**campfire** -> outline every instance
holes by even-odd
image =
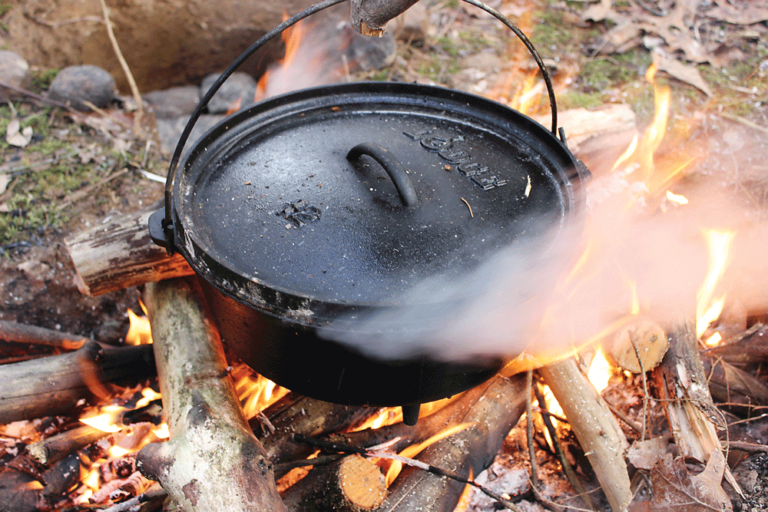
[[[131,324],[122,347],[109,346],[69,334],[0,321],[0,339],[10,343],[50,346],[56,355],[30,360],[14,354],[0,366],[0,495],[6,511],[157,510],[168,506],[186,510],[288,510],[465,511],[480,493],[493,500],[495,509],[519,510],[523,498],[553,510],[666,510],[732,510],[731,497],[745,495],[735,471],[736,458],[767,451],[761,445],[726,438],[733,426],[759,420],[758,412],[768,398],[768,387],[752,370],[766,359],[763,293],[744,283],[744,271],[758,272],[761,264],[739,250],[760,227],[738,218],[727,202],[685,181],[686,174],[707,160],[703,150],[688,145],[685,130],[669,131],[670,89],[657,82],[653,65],[646,76],[656,92],[654,120],[639,134],[621,109],[563,112],[571,149],[595,171],[587,190],[586,227],[567,271],[558,278],[538,329],[492,377],[468,390],[415,406],[375,407],[336,404],[300,395],[257,373],[240,358],[217,325],[215,301],[185,259],[153,244],[148,226],[158,204],[70,237],[67,242],[81,292],[94,296],[127,287],[140,287],[143,312],[127,311]],[[510,77],[523,75],[518,65],[488,95],[546,123],[540,101],[547,89],[530,73],[513,92]],[[514,444],[527,480],[513,489],[499,490],[487,470],[496,456]],[[320,217],[308,204],[286,203],[284,230],[296,230]],[[570,487],[566,495],[556,495],[542,479],[543,458],[556,465]],[[287,36],[284,69],[301,57],[300,28]],[[268,83],[285,70],[273,69],[260,81],[255,101],[271,95]],[[530,175],[523,195],[528,198],[532,187]],[[243,98],[231,106],[232,113],[241,109]]]

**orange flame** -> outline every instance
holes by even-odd
[[[710,263],[707,275],[697,295],[696,325],[697,337],[701,337],[709,326],[718,319],[722,311],[725,299],[725,295],[715,298],[714,296],[718,283],[727,266],[730,245],[735,235],[732,231],[710,231],[705,233],[709,249]]]
[[[305,30],[304,23],[301,21],[284,31],[281,37],[285,46],[285,56],[278,62],[276,67],[287,67],[295,58],[301,45]],[[272,71],[268,69],[258,80],[256,92],[254,97],[254,101],[260,101],[266,97],[267,87]],[[288,18],[284,15],[284,20]]]
[[[596,349],[596,350],[588,372],[588,378],[595,387],[598,392],[602,392],[608,385],[612,373],[612,369],[601,349]]]
[[[247,419],[252,418],[264,409],[279,399],[289,391],[277,385],[270,380],[256,373],[249,367],[243,363],[239,363],[232,368],[231,373],[237,394],[243,408],[243,411]]]
[[[99,414],[85,416],[79,419],[81,422],[99,430],[110,433],[119,432],[123,428],[116,424],[121,415],[126,409],[123,407],[110,405],[101,407]]]
[[[139,316],[130,309],[128,309],[127,312],[130,323],[129,329],[126,335],[125,340],[126,344],[133,345],[152,344],[152,337],[149,319],[145,316]]]

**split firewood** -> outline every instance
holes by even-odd
[[[613,341],[608,350],[608,354],[618,366],[637,375],[643,371],[647,372],[657,367],[661,362],[669,347],[666,334],[662,328],[654,321],[642,318],[638,319],[623,327],[615,335]]]
[[[67,238],[65,242],[76,271],[76,284],[81,293],[90,296],[95,296],[125,288],[176,277],[191,275],[193,271],[180,254],[169,256],[165,249],[153,243],[148,232],[148,221],[150,214],[162,207],[162,203],[157,203],[136,212],[114,216],[108,223],[94,227]]]
[[[114,348],[104,348],[96,342],[89,342],[75,352],[0,366],[0,424],[21,420],[73,412],[80,400],[104,399],[114,394],[118,390],[113,384],[135,384],[154,375],[154,361],[151,346],[133,346]]]
[[[661,364],[653,371],[651,381],[656,398],[662,401],[670,428],[680,456],[692,458],[706,464],[714,453],[720,458],[722,449],[716,430],[726,428],[723,417],[714,405],[698,349],[694,322],[683,322],[667,330],[670,348]],[[726,466],[723,473],[730,485],[740,493],[740,488]]]
[[[540,368],[539,372],[554,394],[589,461],[613,511],[624,511],[632,499],[629,476],[625,458],[627,440],[606,403],[581,371],[573,357]]]
[[[70,453],[80,449],[101,439],[111,434],[87,425],[83,425],[78,427],[31,444],[26,447],[27,452],[34,461],[42,465],[48,465],[53,464],[60,460]]]
[[[263,446],[270,461],[276,465],[285,462],[303,459],[310,455],[314,450],[311,446],[294,441],[292,436],[297,433],[310,437],[317,437],[347,429],[374,413],[377,409],[340,405],[313,399],[292,393],[290,393],[266,409],[263,413],[270,425],[263,425],[258,415],[249,421],[254,433]],[[275,468],[275,477],[279,479],[289,471],[281,466]]]
[[[34,326],[8,321],[0,321],[0,341],[37,345],[41,345],[54,347],[65,350],[75,350],[81,348],[88,340],[86,337]]]
[[[516,375],[510,378],[497,376],[481,386],[482,394],[467,412],[455,420],[467,427],[429,446],[415,458],[421,463],[433,465],[457,474],[464,478],[477,475],[491,464],[507,435],[525,410],[525,400],[526,380],[524,375]],[[452,511],[456,506],[464,488],[464,483],[412,467],[405,467],[389,489],[389,494],[377,512]]]
[[[376,464],[360,455],[355,454],[343,458],[331,464],[314,468],[300,481],[287,489],[282,496],[285,505],[288,510],[306,512],[322,512],[330,510],[337,511],[360,512],[377,508],[382,504],[387,495],[387,491],[383,475]]]
[[[733,412],[742,411],[748,414],[754,407],[768,405],[768,386],[759,379],[748,373],[722,360],[706,356],[702,358],[703,370],[708,379],[710,393],[717,401],[723,403],[725,407]]]
[[[161,202],[138,211],[112,217],[108,223],[96,226],[67,238],[65,242],[76,271],[76,280],[79,290],[86,295],[93,296],[129,287],[192,274],[192,269],[180,255],[168,256],[166,250],[152,243],[147,227],[150,214],[162,207]],[[577,109],[560,112],[561,125],[565,127],[570,150],[592,168],[589,157],[599,146],[601,155],[605,155],[606,147],[616,148],[617,156],[627,147],[636,131],[634,113],[627,105],[612,105],[596,110]],[[549,122],[548,116],[544,124]]]
[[[225,510],[233,512],[286,510],[276,489],[271,464],[265,451],[251,431],[241,409],[232,381],[227,371],[227,364],[220,338],[195,281],[190,279],[177,279],[172,281],[147,285],[145,299],[151,321],[158,373],[165,414],[171,436],[168,442],[144,446],[137,456],[137,464],[144,475],[160,482],[178,508],[187,512]]]

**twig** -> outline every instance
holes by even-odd
[[[137,510],[140,504],[156,500],[158,501],[163,500],[168,496],[166,492],[159,484],[155,483],[146,491],[142,494],[120,503],[107,508],[101,509],[101,512],[126,512],[132,510]]]
[[[0,340],[8,342],[28,344],[52,346],[65,350],[76,350],[82,347],[88,339],[84,336],[66,333],[41,327],[24,324],[8,321],[0,321]]]
[[[556,430],[549,417],[542,415],[542,419],[549,433],[556,451],[559,460],[567,478],[576,492],[581,497],[585,504],[590,510],[594,510],[594,505],[588,493],[574,472],[562,449]],[[539,402],[543,404],[544,398],[537,384],[533,389]]]
[[[109,10],[104,0],[99,0],[103,13],[104,21],[111,44],[122,69],[125,74],[134,99],[137,105],[137,113],[134,119],[134,130],[137,135],[142,135],[141,122],[143,115],[143,105],[139,91],[133,76],[127,63],[124,58],[114,34],[112,25],[109,14]]]
[[[768,446],[764,445],[757,444],[745,442],[730,441],[726,444],[728,444],[729,449],[739,450],[744,451],[750,453],[768,453]]]
[[[436,475],[445,477],[475,487],[513,512],[522,512],[520,508],[518,507],[507,498],[492,491],[479,484],[472,479],[463,477],[455,472],[447,470],[410,458],[394,454],[378,452],[368,449],[341,443],[332,442],[325,440],[308,437],[300,434],[294,434],[293,439],[299,442],[305,443],[325,450],[329,450],[349,454],[357,454],[374,458],[383,458],[398,461],[406,465],[420,469]]]
[[[531,401],[531,396],[533,389],[532,380],[533,370],[528,370],[526,378],[526,425],[527,443],[531,468],[531,481],[533,486],[538,487],[539,482],[538,478],[537,465],[535,454],[533,439],[533,426]],[[543,406],[543,402],[541,401],[538,403]]]
[[[644,430],[642,426],[637,424],[615,406],[607,401],[605,402],[614,415],[620,419],[627,425],[637,432],[637,433],[642,434]]]
[[[473,218],[474,217],[473,212],[471,206],[468,202],[467,200],[462,197],[463,198],[460,198],[462,202],[464,202],[468,208],[471,218]]]
[[[763,133],[768,134],[768,129],[742,117],[726,113],[718,113],[719,116],[733,121],[754,129]]]
[[[79,190],[71,194],[70,197],[59,206],[62,210],[74,202],[80,200],[94,190],[122,175],[126,174],[130,169],[125,168],[96,183]]]
[[[6,88],[14,91],[34,99],[38,101],[46,103],[50,105],[65,109],[71,113],[78,115],[82,115],[68,105],[39,95],[31,91],[0,81],[0,87]]]

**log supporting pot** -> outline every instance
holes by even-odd
[[[408,307],[413,285],[429,280],[457,281],[465,278],[503,248],[518,244],[533,259],[571,227],[580,228],[584,184],[590,172],[570,153],[563,140],[525,115],[492,101],[455,90],[414,84],[366,82],[317,87],[269,99],[226,118],[195,143],[175,173],[186,136],[182,137],[169,173],[165,209],[150,217],[150,231],[156,242],[182,254],[197,274],[224,341],[254,370],[296,392],[331,402],[376,406],[413,405],[455,394],[490,378],[513,353],[458,363],[418,354],[403,358],[376,358],[336,339],[371,336],[357,319],[373,313]],[[415,306],[440,308],[445,300],[437,294]],[[419,328],[392,322],[390,334]]]

